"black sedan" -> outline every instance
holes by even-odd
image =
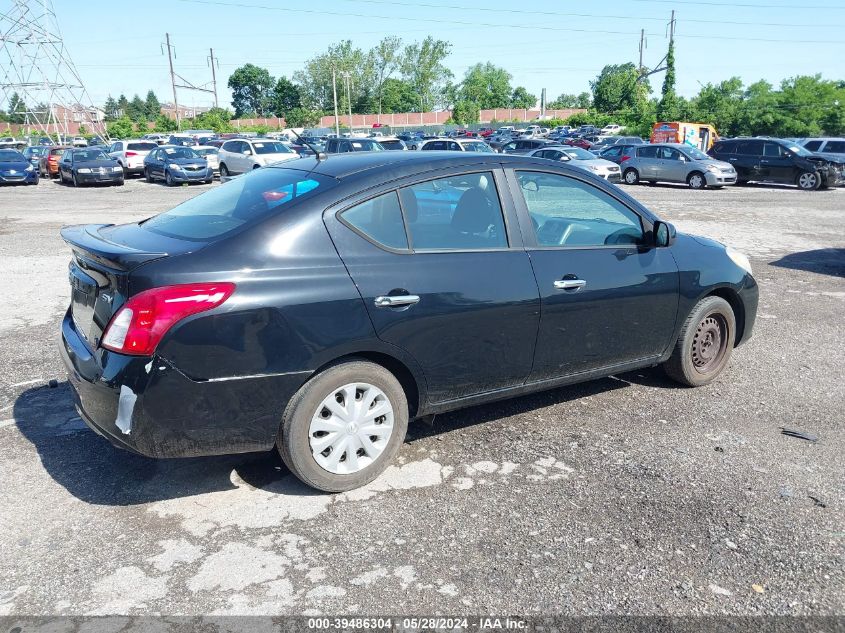
[[[661,364],[669,376],[686,386],[706,385],[724,373],[733,349],[752,335],[759,292],[747,257],[710,239],[682,234],[612,184],[565,164],[522,156],[440,152],[360,153],[318,159],[304,158],[256,170],[146,220],[122,225],[79,225],[61,229],[73,253],[70,266],[71,304],[61,325],[61,352],[81,417],[115,445],[155,458],[278,449],[293,474],[324,492],[347,490],[371,481],[390,464],[404,441],[409,419]]]
[[[164,180],[168,186],[183,183],[200,182],[211,183],[214,176],[214,171],[205,158],[189,147],[170,145],[165,145],[153,150],[144,158],[144,172],[147,182],[151,183],[157,180]]]
[[[123,169],[117,161],[109,156],[101,148],[82,148],[78,149],[67,149],[63,154],[58,164],[60,181],[65,184],[69,183],[76,187],[87,184],[109,184],[121,186],[124,184],[124,174]]]
[[[29,159],[20,152],[12,149],[0,149],[0,184],[38,184],[39,180],[38,168],[33,166]]]

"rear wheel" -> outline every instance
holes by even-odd
[[[729,303],[720,297],[710,296],[703,299],[696,305],[687,318],[682,328],[671,357],[663,365],[668,376],[682,384],[694,387],[706,385],[714,380],[722,373],[730,358],[735,338],[736,325],[734,313]]]
[[[693,172],[688,175],[687,182],[688,186],[692,189],[701,189],[706,188],[707,184],[704,175],[700,172]]]
[[[389,466],[400,449],[406,435],[408,422],[408,407],[405,393],[397,379],[385,367],[362,360],[351,360],[331,367],[312,378],[291,399],[285,411],[277,440],[277,447],[286,465],[303,482],[317,489],[328,492],[339,492],[363,486],[373,480]]]
[[[224,164],[220,164],[219,170],[221,178],[228,177],[230,174],[228,167]]]
[[[626,184],[633,185],[638,184],[640,179],[639,174],[636,169],[630,168],[625,170],[623,174],[623,178]]]
[[[814,172],[802,172],[797,178],[796,183],[800,189],[807,191],[815,190],[819,188],[821,183],[821,180],[818,173]]]

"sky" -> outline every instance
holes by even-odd
[[[152,88],[162,102],[173,101],[164,38],[168,31],[176,54],[175,71],[194,84],[210,87],[209,47],[219,61],[218,92],[221,107],[231,107],[227,78],[239,66],[249,62],[267,68],[274,77],[292,75],[307,59],[324,51],[330,44],[347,38],[365,51],[387,35],[397,35],[410,44],[431,35],[454,44],[446,63],[459,80],[470,65],[489,61],[511,72],[513,86],[522,85],[537,96],[545,87],[550,101],[559,94],[585,92],[604,65],[638,61],[640,29],[646,29],[645,65],[654,68],[666,53],[670,12],[675,9],[677,92],[691,98],[704,84],[738,76],[747,84],[762,79],[777,85],[782,79],[798,75],[820,73],[825,79],[845,79],[842,61],[845,57],[845,0],[604,0],[595,3],[564,0],[523,3],[504,0],[147,0],[140,4],[98,0],[52,0],[66,46],[94,103],[101,105],[109,95],[143,96]],[[179,90],[180,105],[214,105],[210,94]],[[652,89],[659,94],[664,73],[651,76]]]

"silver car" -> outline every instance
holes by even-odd
[[[642,181],[655,183],[659,181],[685,183],[692,189],[702,189],[706,187],[720,188],[726,185],[734,185],[737,180],[737,173],[733,166],[729,163],[713,159],[696,148],[686,144],[660,143],[638,146],[633,155],[622,164],[622,177],[625,184],[635,185]]]
[[[620,167],[611,161],[605,160],[586,150],[580,148],[567,146],[552,146],[532,151],[527,155],[551,160],[568,161],[571,166],[586,170],[610,182],[617,183],[621,182]]]

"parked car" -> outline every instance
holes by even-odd
[[[36,170],[39,170],[41,158],[47,155],[50,147],[39,145],[26,147],[21,153],[31,163]]]
[[[661,364],[669,376],[687,386],[707,385],[724,373],[734,347],[750,339],[759,293],[747,257],[714,241],[682,234],[614,185],[567,164],[518,156],[397,151],[388,162],[379,154],[358,152],[322,160],[300,159],[251,172],[142,222],[69,226],[61,234],[74,253],[69,269],[72,301],[62,323],[59,349],[79,414],[114,445],[156,458],[277,450],[291,472],[312,487],[333,493],[365,485],[389,466],[403,444],[410,419]]]
[[[144,160],[149,153],[158,147],[157,143],[151,140],[133,139],[135,140],[121,140],[113,142],[107,150],[110,156],[118,161],[124,171],[124,177],[133,174],[144,174]]]
[[[152,141],[160,145],[165,144],[169,141],[170,136],[169,134],[155,133],[145,134],[142,138],[144,140]]]
[[[614,135],[621,134],[625,129],[625,127],[618,124],[609,124],[600,129],[600,135]]]
[[[120,186],[124,185],[124,176],[123,169],[116,160],[112,158],[100,148],[69,148],[64,151],[59,162],[59,178],[63,184],[71,184],[75,187],[88,184],[110,184]]]
[[[144,173],[147,182],[152,183],[158,180],[163,180],[167,186],[171,186],[182,183],[201,182],[212,183],[214,175],[214,171],[205,158],[200,156],[190,147],[171,145],[164,145],[156,148],[147,155],[144,160]]]
[[[38,170],[34,167],[29,158],[25,157],[21,152],[13,149],[0,149],[0,184],[33,184],[37,185],[39,181],[39,175]]]
[[[494,134],[494,129],[491,127],[483,127],[476,131],[479,136],[486,139],[487,138]]]
[[[609,147],[620,144],[625,145],[641,145],[646,143],[642,138],[635,136],[609,136],[601,139],[592,145],[590,149],[591,152],[598,153]]]
[[[39,172],[42,177],[47,178],[55,178],[59,177],[59,162],[64,152],[71,146],[63,145],[50,147],[45,155],[40,158],[39,163]]]
[[[199,147],[192,148],[195,153],[201,157],[205,158],[207,163],[214,173],[215,174],[219,174],[219,148],[212,146],[197,146]]]
[[[625,162],[622,174],[626,184],[634,185],[644,180],[652,184],[659,182],[671,182],[686,183],[691,189],[702,189],[707,187],[720,188],[726,185],[734,185],[737,180],[737,173],[731,163],[714,159],[693,146],[673,143],[645,144],[636,148],[635,155]]]
[[[75,147],[87,147],[89,141],[85,137],[81,136],[77,136],[73,138],[73,139],[71,144]]]
[[[807,139],[803,139],[801,143],[806,149],[829,160],[841,163],[845,163],[845,138],[811,138]]]
[[[26,145],[25,141],[20,141],[12,136],[7,136],[5,137],[0,137],[0,149],[16,149],[20,145]]]
[[[176,146],[193,147],[199,145],[199,143],[194,136],[183,134],[172,134],[167,141],[166,144]]]
[[[408,148],[406,144],[400,139],[396,137],[383,136],[378,138],[379,144],[386,150],[407,150]]]
[[[424,142],[419,149],[422,151],[456,151],[469,152],[494,153],[494,150],[484,142],[480,140],[470,139],[457,138],[453,139],[437,139]]]
[[[636,155],[636,149],[641,145],[645,145],[645,143],[639,144],[619,144],[606,147],[601,150],[598,155],[601,158],[615,163],[621,165]]]
[[[509,142],[501,146],[500,152],[507,154],[527,154],[534,150],[552,146],[556,146],[560,143],[546,139],[524,139],[520,138]]]
[[[590,150],[599,140],[597,136],[581,135],[576,135],[572,136],[568,136],[561,141],[568,146],[579,147],[582,149]]]
[[[545,148],[534,150],[527,155],[535,157],[567,162],[573,167],[584,169],[610,182],[617,183],[621,182],[621,176],[620,167],[615,163],[597,157],[589,151],[579,148],[564,146],[551,146]]]
[[[98,136],[94,136],[88,140],[88,147],[97,146],[104,146],[109,145],[102,138]]]
[[[384,151],[384,149],[378,141],[368,138],[361,138],[352,137],[348,138],[329,138],[326,143],[325,153],[329,154],[355,152],[374,151]]]
[[[276,162],[299,158],[299,154],[283,142],[258,138],[252,139],[234,139],[226,141],[220,148],[218,153],[219,169],[221,177],[239,174]]]
[[[835,186],[842,178],[842,170],[834,163],[816,155],[804,147],[781,139],[760,137],[758,138],[742,138],[717,141],[708,152],[711,157],[730,163],[737,170],[737,184],[744,184],[750,181],[767,182],[795,185],[804,190],[813,190]]]

